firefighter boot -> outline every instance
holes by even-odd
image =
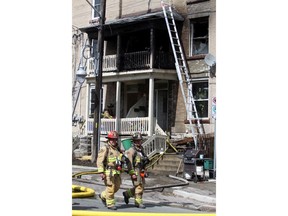
[[[108,206],[107,208],[111,210],[117,210],[117,207],[115,206]]]
[[[126,194],[126,192],[123,192],[123,195],[125,203],[128,204],[129,202],[129,198]]]
[[[135,204],[136,207],[139,208],[145,209],[147,207],[141,203],[142,204]]]
[[[106,199],[104,199],[100,196],[102,195],[100,194],[98,195],[104,206],[106,206]]]

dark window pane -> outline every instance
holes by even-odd
[[[90,110],[90,114],[94,114],[95,104],[95,89],[92,89],[91,92],[91,103]]]
[[[208,99],[208,82],[200,82],[198,83],[193,83],[192,85],[193,91],[193,95],[195,100],[200,99]]]
[[[208,117],[208,101],[195,101],[195,103],[198,115],[199,118],[203,118]]]

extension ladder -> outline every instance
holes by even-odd
[[[179,81],[184,102],[186,109],[187,114],[187,118],[189,121],[189,126],[191,130],[196,150],[197,148],[197,139],[191,119],[196,120],[196,126],[198,130],[198,133],[201,137],[203,134],[203,129],[199,118],[194,99],[192,89],[192,81],[183,52],[181,43],[178,34],[174,18],[172,9],[170,5],[165,3],[161,0],[161,4],[167,27],[171,44],[173,51],[175,61],[175,65]],[[185,84],[187,91],[184,91],[184,87],[183,84]]]

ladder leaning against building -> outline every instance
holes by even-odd
[[[170,40],[173,51],[175,61],[175,65],[178,78],[186,110],[187,116],[188,121],[189,119],[189,127],[192,133],[193,139],[195,144],[195,148],[198,149],[197,142],[197,136],[194,130],[192,119],[196,121],[196,125],[198,133],[202,137],[204,133],[198,114],[193,95],[192,88],[192,81],[183,51],[181,43],[178,34],[176,24],[175,22],[171,5],[168,4],[161,0],[161,5],[165,19],[166,24],[169,35]],[[184,85],[185,85],[187,90],[185,92]]]

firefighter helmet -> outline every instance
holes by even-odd
[[[119,136],[117,132],[115,131],[109,131],[107,137],[105,138],[112,139],[118,139]]]
[[[132,139],[135,140],[142,140],[143,138],[142,139],[142,134],[140,132],[136,132],[132,135]]]

